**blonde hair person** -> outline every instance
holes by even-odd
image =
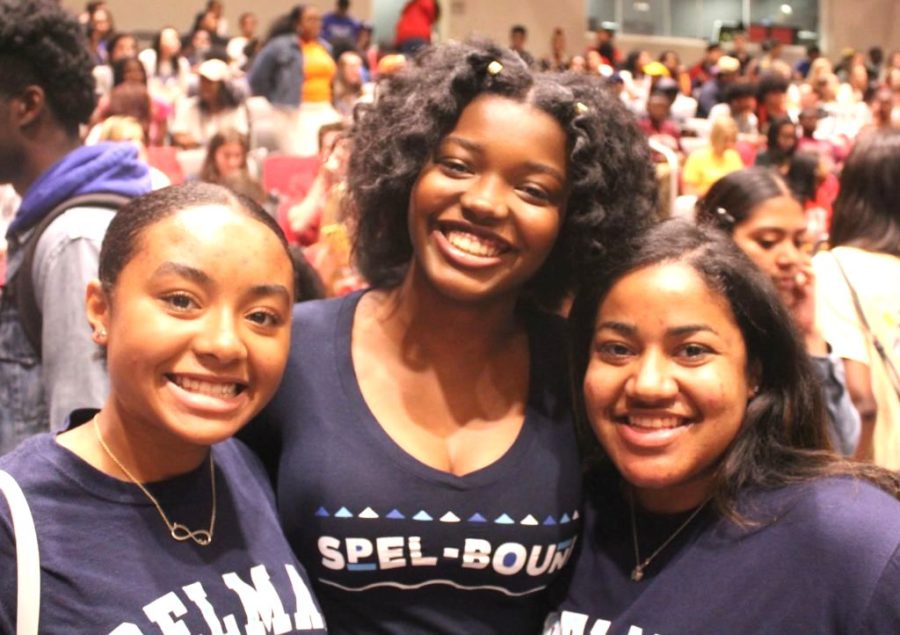
[[[89,143],[98,143],[103,141],[132,142],[137,146],[140,159],[149,164],[149,159],[146,144],[146,132],[143,125],[135,117],[120,115],[113,115],[100,122],[92,129],[88,139]],[[171,181],[167,175],[156,167],[150,165],[151,188],[155,190],[172,185]]]
[[[702,196],[720,178],[730,173],[743,168],[743,163],[735,147],[737,139],[737,126],[733,118],[726,116],[720,117],[713,121],[710,133],[710,143],[708,147],[698,149],[689,155],[684,167],[682,175],[684,194]]]

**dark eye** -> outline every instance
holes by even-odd
[[[163,296],[162,301],[175,311],[183,312],[198,308],[198,304],[188,293],[177,292]]]
[[[280,325],[283,321],[281,317],[273,312],[265,310],[256,310],[247,315],[247,319],[258,325],[268,327],[272,327]]]
[[[438,163],[445,173],[452,175],[467,175],[473,173],[466,163],[458,159],[447,157],[443,158],[439,159]]]
[[[679,352],[679,356],[690,361],[703,361],[712,351],[709,347],[695,343],[689,343],[682,347]]]
[[[773,240],[767,239],[757,239],[756,241],[763,249],[768,250],[772,249],[778,242]]]
[[[543,188],[539,186],[531,184],[525,184],[519,188],[519,191],[523,193],[525,196],[538,202],[545,203],[550,201],[550,194]]]
[[[597,346],[597,350],[601,357],[609,361],[619,361],[625,359],[632,353],[631,348],[624,343],[612,341],[614,342],[605,342],[601,343]]]

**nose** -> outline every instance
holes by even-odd
[[[637,361],[633,373],[626,382],[625,391],[627,397],[643,402],[651,403],[669,400],[678,394],[678,385],[671,373],[670,363],[665,356],[659,353],[648,351]]]
[[[778,252],[777,257],[777,261],[778,265],[784,268],[801,265],[806,258],[806,254],[792,241],[785,241],[785,243]]]
[[[236,361],[242,360],[247,357],[247,349],[241,335],[239,324],[239,317],[225,309],[217,311],[210,311],[201,325],[200,331],[194,339],[194,349],[199,358],[206,360],[212,360],[219,365],[226,365]]]
[[[462,195],[460,201],[464,214],[475,220],[483,222],[490,222],[503,219],[507,216],[509,211],[507,206],[506,197],[508,189],[503,178],[498,175],[483,174],[478,177]]]

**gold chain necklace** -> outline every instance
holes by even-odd
[[[177,541],[182,542],[190,539],[202,546],[208,546],[212,541],[216,518],[217,501],[216,496],[216,483],[213,458],[211,452],[209,457],[212,499],[212,506],[209,529],[191,530],[181,523],[174,523],[170,521],[158,501],[143,484],[136,479],[115,456],[105,442],[100,432],[97,420],[99,413],[91,420],[99,443],[108,456],[119,468],[144,494],[154,505],[169,530],[171,537]]]
[[[639,582],[643,579],[645,570],[656,556],[666,548],[691,522],[700,512],[705,506],[710,499],[707,499],[698,507],[694,511],[652,554],[642,561],[640,558],[636,525],[636,519],[634,507],[633,493],[629,490],[629,503],[635,562],[636,564],[630,575],[631,580],[635,582]]]

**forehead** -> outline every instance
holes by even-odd
[[[776,227],[796,229],[805,229],[807,221],[801,205],[788,194],[771,198],[757,205],[747,219],[741,224],[750,229],[762,227]]]
[[[238,152],[243,153],[243,146],[240,142],[236,141],[228,141],[219,146],[218,151],[223,152]]]
[[[252,269],[261,266],[267,269],[283,269],[290,281],[290,264],[282,244],[271,229],[245,213],[220,204],[209,204],[180,210],[154,223],[143,230],[132,262],[138,266],[155,268],[158,263],[169,261],[196,263],[198,267],[211,271],[225,271],[230,266]]]
[[[519,160],[549,163],[566,174],[566,136],[561,126],[552,116],[533,106],[495,95],[481,95],[466,106],[450,135],[463,138],[481,145],[487,150],[495,150],[511,161]],[[510,130],[510,122],[515,122],[515,133]]]
[[[625,275],[614,284],[598,309],[597,321],[620,321],[637,325],[640,333],[650,336],[664,332],[668,329],[689,325],[703,325],[713,328],[721,337],[742,340],[728,300],[710,287],[691,266],[681,263],[663,263],[642,268]]]

